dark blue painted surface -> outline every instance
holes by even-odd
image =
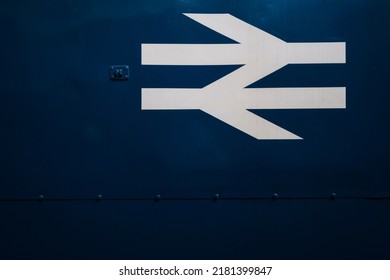
[[[93,198],[99,194],[112,198],[135,197],[154,197],[158,192],[162,197],[213,196],[214,192],[226,196],[270,196],[275,192],[285,196],[327,196],[333,191],[342,196],[389,196],[389,100],[387,81],[390,40],[388,36],[390,3],[384,0],[302,1],[273,0],[261,1],[64,1],[23,1],[4,1],[0,2],[0,129],[0,198],[31,198],[42,194],[49,198]],[[0,202],[0,216],[2,220],[0,258],[179,258],[305,258],[390,258],[388,238],[390,231],[388,223],[390,205],[388,200],[350,200],[210,201],[153,201]],[[320,42],[345,41],[347,45],[347,65],[290,65],[256,83],[252,87],[286,87],[347,86],[347,110],[257,110],[259,115],[303,137],[304,141],[258,141],[199,111],[141,111],[141,87],[202,87],[230,72],[239,66],[183,67],[141,66],[141,43],[231,43],[228,39],[183,16],[184,12],[201,13],[229,13],[288,42]],[[108,67],[114,64],[130,65],[129,81],[109,80]]]

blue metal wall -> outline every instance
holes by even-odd
[[[1,259],[318,259],[390,259],[389,235],[390,187],[389,163],[390,145],[388,72],[390,39],[388,35],[390,2],[383,0],[302,0],[298,1],[278,0],[213,1],[207,0],[112,0],[4,1],[0,3],[0,246]],[[229,13],[288,42],[346,42],[347,63],[338,65],[290,65],[255,83],[250,87],[347,87],[347,108],[342,110],[256,110],[255,113],[303,137],[301,141],[259,141],[200,111],[141,111],[141,88],[200,88],[231,72],[240,66],[141,66],[141,43],[218,44],[233,41],[183,16],[187,13]],[[129,81],[109,80],[108,67],[116,64],[130,65]],[[160,202],[153,200],[157,194],[161,196]],[[337,193],[336,199],[331,199],[331,193]],[[271,199],[276,192],[280,199]],[[213,200],[215,193],[221,199]]]

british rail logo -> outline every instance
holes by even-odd
[[[251,109],[346,109],[346,87],[290,88],[245,88],[251,84],[280,69],[289,64],[326,64],[335,63],[342,64],[346,62],[346,42],[308,43],[288,43],[229,14],[183,14],[191,19],[237,42],[232,44],[142,44],[142,65],[244,65],[236,70],[204,87],[199,89],[179,88],[142,88],[142,110],[200,110],[259,140],[286,139],[294,140],[302,138],[280,127],[249,111]]]

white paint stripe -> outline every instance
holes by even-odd
[[[239,44],[142,44],[142,64],[145,65],[236,65],[245,64],[249,61],[244,61],[247,56],[245,54],[245,49]]]
[[[149,88],[142,88],[142,110],[180,110],[199,109],[203,106],[203,102],[202,97],[205,95],[202,91],[202,89],[183,89],[173,88],[171,89],[167,88],[155,89]]]
[[[257,41],[257,43],[261,43],[262,40],[267,40],[268,42],[273,41],[273,43],[281,43],[285,42],[278,38],[267,33],[262,30],[243,21],[229,14],[191,14],[187,13],[183,14],[190,18],[207,27],[235,41],[241,43],[252,43]]]
[[[209,111],[215,108],[225,107],[230,108],[235,107],[243,109],[334,109],[346,107],[346,97],[345,88],[339,88],[266,88],[246,89],[228,94],[222,93],[220,97],[215,97],[213,94],[206,92],[202,89],[180,89],[174,88],[170,89],[166,88],[162,89],[142,89],[142,110],[177,110],[202,109],[207,107]]]
[[[345,53],[346,43],[287,43],[288,63],[293,64],[315,64],[322,63],[320,64],[335,63],[346,63],[346,57]]]
[[[244,89],[243,93],[236,95],[238,104],[243,108],[250,109],[342,109],[346,107],[346,90],[343,86],[339,88],[270,88],[248,89]]]
[[[268,61],[268,58],[263,58],[264,65],[254,65],[253,63],[247,64],[234,71],[214,82],[208,85],[205,89],[210,92],[214,92],[214,94],[221,93],[229,94],[233,90],[240,90],[265,77],[271,73],[276,71],[284,66],[284,64],[279,64],[278,61]]]
[[[224,122],[248,134],[257,139],[268,140],[274,139],[281,140],[285,139],[296,140],[302,139],[302,138],[272,123],[264,119],[253,113],[246,110],[237,108],[238,107],[230,108],[224,107],[220,107],[216,110],[215,108],[211,108],[211,110],[206,109],[202,109],[203,111]]]

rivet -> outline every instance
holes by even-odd
[[[275,200],[279,199],[279,195],[276,193],[275,193],[272,195],[272,199]]]
[[[218,194],[214,194],[213,198],[214,200],[218,200],[220,197],[220,195]]]
[[[97,195],[96,199],[97,201],[101,201],[103,199],[102,195]]]
[[[38,196],[37,200],[41,202],[42,201],[44,200],[44,196],[42,195],[38,195]]]
[[[337,198],[337,194],[335,193],[331,193],[331,198],[330,196],[331,200],[333,200]]]
[[[161,200],[161,195],[157,194],[154,199],[156,200],[154,201],[158,201]]]

